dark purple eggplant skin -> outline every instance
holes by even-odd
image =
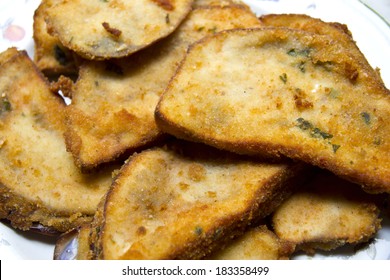
[[[53,257],[54,260],[75,260],[77,256],[78,244],[78,237],[79,231],[77,228],[60,235],[56,242]]]

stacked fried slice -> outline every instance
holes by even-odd
[[[10,49],[0,54],[0,90],[1,94],[0,127],[0,218],[10,220],[13,226],[20,229],[27,230],[35,223],[63,232],[75,227],[91,219],[100,200],[110,186],[112,180],[111,173],[114,168],[111,167],[91,176],[82,174],[75,164],[72,157],[66,150],[63,135],[65,130],[64,117],[65,104],[61,98],[50,91],[47,82],[39,72],[25,52],[20,52],[15,49]]]
[[[279,28],[257,28],[259,29],[230,30],[205,39],[192,46],[186,57],[161,98],[156,111],[156,119],[161,129],[178,137],[200,141],[216,147],[241,153],[265,156],[272,158],[286,156],[328,169],[336,174],[363,185],[369,192],[390,192],[390,142],[385,139],[390,132],[390,94],[383,84],[364,62],[356,59],[343,44],[339,44],[330,37],[293,29]]]
[[[291,191],[291,187],[302,179],[302,173],[306,169],[301,163],[271,164],[245,158],[193,144],[174,143],[161,148],[154,148],[133,156],[121,169],[106,197],[104,203],[97,213],[91,227],[91,240],[93,251],[93,258],[100,259],[199,259],[215,251],[220,247],[228,243],[231,239],[242,234],[251,223],[255,224],[260,219],[270,214]]]
[[[339,178],[332,174],[321,171],[306,186],[294,194],[281,205],[274,213],[272,219],[274,229],[276,234],[282,239],[297,245],[297,250],[302,250],[313,252],[317,249],[330,250],[346,244],[356,244],[365,242],[372,238],[380,227],[380,221],[379,215],[380,211],[379,206],[382,198],[372,195],[368,195],[355,185]]]
[[[121,60],[114,60],[102,62],[94,61],[85,61],[81,67],[79,77],[72,92],[72,103],[67,109],[67,131],[65,136],[68,150],[74,155],[77,165],[84,170],[91,170],[102,164],[113,161],[119,158],[126,158],[133,152],[156,143],[163,135],[157,127],[154,118],[154,110],[161,95],[185,54],[188,46],[197,40],[221,30],[242,27],[252,27],[261,25],[253,13],[242,7],[234,5],[222,7],[214,6],[210,7],[206,6],[193,10],[174,34],[143,51]]]
[[[46,14],[46,19],[49,33],[59,39],[64,46],[84,57],[91,59],[106,59],[116,57],[124,57],[136,52],[165,37],[172,33],[191,10],[193,0],[182,0],[178,1],[164,0],[138,0],[104,1],[46,0],[49,7]]]
[[[34,45],[34,61],[39,69],[48,77],[53,77],[59,75],[68,75],[72,76],[77,74],[77,68],[76,66],[73,52],[63,46],[57,38],[48,34],[44,17],[45,17],[45,12],[48,6],[46,1],[42,1],[42,2],[34,13],[33,33]]]

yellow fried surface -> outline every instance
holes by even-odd
[[[365,57],[360,51],[353,38],[352,34],[349,30],[347,25],[336,22],[325,22],[320,19],[311,17],[303,14],[268,14],[260,17],[260,20],[265,26],[282,27],[292,28],[329,36],[348,49],[349,53],[365,67],[365,70],[370,73],[372,79],[377,79],[377,83],[383,83],[378,72],[371,67]]]
[[[272,231],[268,230],[266,226],[262,226],[249,230],[239,237],[233,240],[223,249],[218,251],[210,257],[206,259],[225,260],[273,260],[288,259],[294,251],[294,245],[278,238]]]
[[[102,1],[88,0],[84,1],[74,0],[47,0],[49,4],[46,17],[49,33],[58,38],[64,46],[89,59],[104,59],[116,57],[123,57],[142,49],[173,32],[186,16],[191,9],[193,0],[124,0]]]
[[[81,174],[74,162],[72,156],[66,150],[63,135],[65,129],[64,120],[64,114],[65,104],[61,98],[51,93],[47,83],[24,52],[19,52],[15,49],[9,49],[0,55],[0,90],[1,94],[0,129],[0,218],[9,219],[15,228],[28,229],[34,221],[61,231],[65,231],[85,220],[89,220],[94,213],[99,201],[111,184],[111,169],[106,169],[99,173],[88,175]]]
[[[285,28],[259,28],[221,32],[192,46],[180,68],[164,93],[156,110],[156,120],[161,129],[178,137],[204,142],[213,146],[241,153],[263,155],[273,157],[286,156],[304,161],[328,169],[341,176],[364,185],[368,192],[390,192],[390,141],[386,140],[390,132],[390,93],[372,72],[363,65],[340,44],[326,36]]]
[[[341,179],[330,173],[322,171],[313,178],[306,187],[294,194],[289,198],[277,209],[273,215],[272,220],[275,233],[282,239],[297,244],[298,249],[311,250],[319,248],[329,250],[343,245],[347,243],[355,244],[367,241],[375,234],[380,227],[379,210],[376,204],[377,196],[368,194],[360,190],[358,186]]]
[[[72,52],[63,47],[58,39],[48,34],[44,17],[45,17],[45,11],[47,7],[46,1],[42,1],[42,2],[34,13],[33,34],[34,44],[34,61],[39,69],[46,75],[49,76],[64,74],[65,75],[72,75],[77,73],[77,70],[74,61]]]
[[[271,164],[241,159],[231,155],[225,155],[215,151],[193,145],[165,149],[159,148],[144,151],[130,159],[121,170],[107,196],[101,226],[98,230],[98,238],[94,245],[95,249],[95,257],[106,259],[194,259],[201,258],[217,249],[225,243],[230,242],[231,238],[242,233],[251,221],[264,217],[273,211],[290,191],[291,184],[303,169],[301,164]]]
[[[77,165],[84,169],[91,169],[102,163],[108,162],[154,142],[162,135],[155,124],[154,111],[159,98],[183,57],[189,44],[203,37],[224,29],[248,26],[258,26],[259,22],[255,15],[241,7],[233,6],[231,7],[205,7],[194,10],[174,34],[145,50],[126,59],[103,62],[87,62],[81,67],[79,77],[72,93],[72,103],[67,109],[67,127],[66,138],[67,148],[74,155]]]

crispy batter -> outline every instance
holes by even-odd
[[[64,112],[65,104],[60,97],[51,93],[48,83],[38,71],[25,52],[19,52],[15,49],[10,49],[0,54],[0,88],[1,98],[0,121],[0,219],[10,219],[12,226],[26,231],[36,222],[63,232],[68,230],[86,221],[90,221],[101,198],[107,190],[111,183],[111,168],[87,176],[80,173],[70,154],[66,152],[63,135],[65,129],[64,120]]]
[[[204,257],[229,242],[233,238],[243,233],[249,224],[270,214],[291,191],[291,186],[301,179],[302,171],[306,168],[301,164],[272,164],[246,159],[212,150],[211,148],[192,144],[173,144],[174,147],[149,149],[133,156],[122,168],[107,195],[102,213],[104,217],[96,218],[101,222],[100,227],[95,224],[92,228],[100,229],[95,231],[94,256],[99,259],[195,259]]]
[[[295,247],[292,243],[279,239],[272,231],[268,230],[266,226],[261,226],[249,230],[239,237],[234,240],[224,248],[219,250],[210,257],[206,257],[207,259],[224,260],[273,260],[288,259],[294,251]]]
[[[172,33],[190,12],[193,0],[184,0],[178,1],[166,0],[162,1],[142,0],[102,1],[48,0],[50,6],[47,10],[46,20],[50,34],[58,38],[64,46],[89,59],[103,59],[125,57],[146,47],[160,39],[165,37]]]
[[[103,163],[112,161],[121,156],[127,156],[134,151],[156,142],[162,135],[154,122],[154,111],[159,98],[184,55],[189,44],[203,37],[224,29],[240,27],[259,26],[259,21],[255,15],[242,7],[232,6],[234,7],[206,7],[195,9],[173,35],[145,50],[126,59],[99,62],[87,61],[81,66],[79,78],[72,93],[72,103],[67,109],[67,124],[66,141],[68,150],[74,155],[77,165],[84,170],[92,169]]]
[[[162,130],[178,137],[206,143],[210,145],[240,153],[268,156],[272,158],[284,156],[302,160],[329,170],[352,181],[362,184],[368,192],[390,192],[390,143],[387,139],[390,132],[390,93],[377,78],[340,44],[326,36],[285,28],[261,28],[253,29],[224,31],[193,45],[163,95],[156,110],[156,121]]]
[[[203,7],[218,6],[222,7],[226,6],[239,5],[239,6],[247,8],[249,10],[250,10],[249,6],[242,1],[240,0],[195,0],[193,6],[195,8]]]
[[[376,195],[371,195],[364,192],[357,186],[347,181],[341,179],[330,173],[322,171],[301,190],[294,194],[284,202],[274,213],[272,219],[274,229],[276,234],[282,239],[296,244],[298,250],[303,250],[311,252],[316,249],[330,250],[348,243],[355,244],[368,241],[380,229],[379,209],[376,204],[382,199]]]
[[[42,1],[34,14],[33,32],[34,46],[34,61],[39,69],[46,75],[50,77],[61,75],[77,75],[77,70],[73,56],[74,54],[63,46],[58,39],[48,34],[44,18],[47,5],[46,1]]]
[[[347,25],[336,22],[325,22],[320,19],[311,17],[303,14],[268,14],[260,17],[261,22],[266,26],[280,27],[284,27],[302,30],[322,35],[327,35],[341,44],[347,49],[352,56],[362,64],[366,71],[370,73],[372,79],[377,79],[376,83],[383,83],[380,76],[378,69],[373,69],[369,64],[366,58],[361,52],[353,39],[353,37]]]

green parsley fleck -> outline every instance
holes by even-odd
[[[334,153],[338,152],[337,151],[340,147],[340,145],[334,144],[332,144],[332,148]]]
[[[284,73],[278,77],[283,81],[284,84],[286,84],[287,80],[287,75],[288,74]]]
[[[196,226],[194,231],[197,236],[198,234],[198,236],[202,234],[203,230],[202,227],[198,226]]]
[[[366,112],[362,112],[361,115],[361,116],[363,119],[366,125],[370,125],[371,123],[371,118],[370,114]]]

